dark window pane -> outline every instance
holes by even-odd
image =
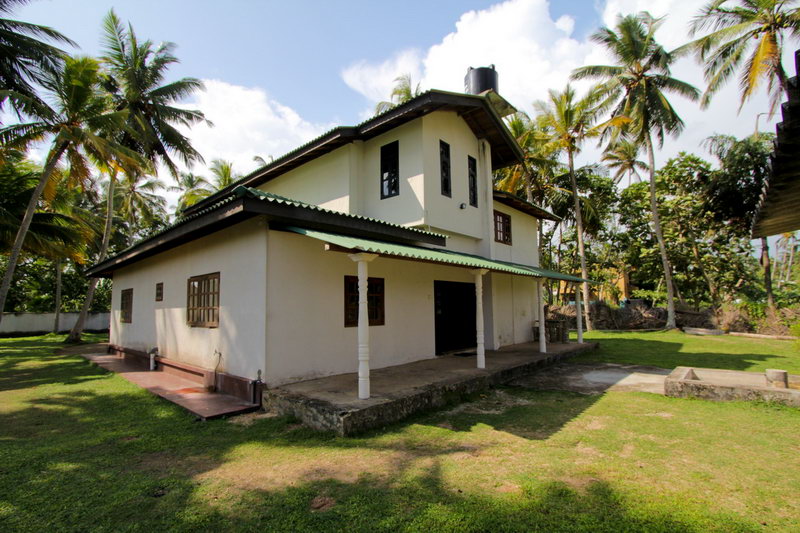
[[[440,165],[441,187],[441,194],[450,198],[452,194],[451,181],[450,144],[440,140]]]
[[[471,206],[478,207],[478,195],[477,172],[477,163],[475,158],[468,156],[468,175],[469,197],[469,202]]]
[[[399,142],[395,141],[381,147],[381,198],[383,199],[399,195]]]

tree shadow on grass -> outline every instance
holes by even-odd
[[[749,525],[727,516],[706,517],[705,523],[684,511],[646,511],[629,501],[606,480],[591,478],[578,485],[538,480],[532,475],[509,487],[505,485],[487,493],[446,481],[442,473],[442,460],[456,448],[434,444],[410,449],[392,442],[346,439],[286,430],[292,422],[273,418],[249,427],[237,427],[223,420],[199,424],[161,400],[134,393],[94,394],[85,392],[43,399],[23,410],[0,416],[0,437],[17,436],[3,443],[4,457],[0,473],[0,527],[3,531],[86,530],[252,531],[256,529],[287,531],[623,531],[707,531],[711,525],[721,531],[749,531]],[[321,451],[323,457],[338,448],[389,449],[396,447],[406,452],[382,475],[365,470],[348,482],[314,470],[298,473],[278,487],[264,488],[253,481],[258,475],[251,468],[273,468],[271,464],[256,464],[236,477],[213,476],[245,447],[263,443],[296,453],[297,461],[310,451]],[[16,424],[25,419],[33,421],[22,429]]]
[[[247,428],[227,421],[197,422],[183,410],[89,364],[60,366],[65,360],[43,358],[43,367],[50,370],[51,387],[35,396],[31,380],[20,403],[0,410],[0,531],[98,530],[243,531],[255,530],[454,531],[698,531],[716,527],[720,530],[749,530],[749,525],[726,516],[706,518],[703,526],[680,509],[652,512],[629,500],[608,481],[593,478],[577,486],[559,482],[539,481],[531,474],[515,485],[484,494],[471,487],[456,487],[442,475],[442,464],[450,455],[474,450],[456,440],[453,433],[440,428],[407,432],[408,426],[421,422],[434,425],[443,419],[463,430],[480,423],[533,438],[544,438],[581,413],[596,398],[558,393],[519,394],[510,388],[500,391],[524,403],[498,406],[496,412],[463,412],[426,415],[356,439],[345,439],[295,428],[293,421],[283,418],[262,419]],[[271,469],[303,462],[302,469],[294,466],[270,478]],[[376,454],[388,456],[386,464],[371,463]],[[356,471],[349,479],[338,474],[347,467]],[[368,457],[363,464],[352,464],[362,455]],[[97,376],[109,379],[86,383]]]
[[[602,337],[594,338],[599,344],[599,349],[592,352],[585,352],[570,359],[574,362],[602,362],[651,366],[669,369],[682,366],[736,370],[749,370],[762,367],[768,362],[774,367],[800,369],[800,354],[792,354],[791,342],[781,341],[786,347],[773,348],[767,344],[717,345],[720,340],[713,337],[687,338],[685,342],[658,340],[659,336],[669,335],[679,339],[678,334],[660,332],[646,333],[637,333],[633,338],[631,333],[602,332]],[[743,342],[736,338],[723,337],[721,341],[734,343]],[[704,342],[703,350],[695,352],[691,351],[699,342]],[[760,346],[757,351],[751,346]],[[689,343],[695,345],[686,349]],[[720,351],[714,351],[714,347],[718,347]]]

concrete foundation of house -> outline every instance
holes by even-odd
[[[331,431],[343,436],[351,435],[399,421],[415,413],[437,408],[466,399],[473,394],[526,375],[575,354],[597,348],[597,343],[579,343],[548,344],[546,353],[539,352],[537,343],[526,343],[486,352],[486,369],[477,369],[475,355],[449,355],[371,371],[371,396],[367,399],[358,399],[358,379],[355,373],[337,375],[290,384],[264,391],[263,399],[265,407],[280,414],[294,416],[307,426],[322,431]]]

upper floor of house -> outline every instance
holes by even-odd
[[[522,152],[499,116],[496,93],[474,95],[431,91],[355,127],[336,128],[240,180],[239,184],[339,212],[363,216],[447,235],[447,249],[521,264],[538,265],[538,219],[554,217],[550,213],[511,195],[493,191],[493,171],[521,162]]]

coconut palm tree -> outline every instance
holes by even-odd
[[[390,100],[379,102],[376,106],[375,113],[380,114],[398,105],[405,103],[418,96],[422,93],[419,82],[414,86],[411,74],[407,73],[399,76],[394,80],[395,85],[390,95]]]
[[[100,59],[110,72],[105,84],[117,111],[127,111],[127,122],[119,140],[121,144],[143,155],[153,163],[154,168],[160,163],[176,178],[179,170],[172,158],[177,157],[187,166],[204,160],[189,141],[175,126],[190,126],[206,120],[202,112],[177,107],[173,104],[203,88],[202,82],[194,78],[184,78],[164,84],[168,69],[179,61],[173,54],[176,45],[168,42],[155,45],[149,40],[139,41],[132,27],[125,28],[112,9],[103,21],[104,39],[104,48]]]
[[[637,183],[642,182],[638,170],[646,171],[648,167],[646,163],[637,159],[641,147],[631,140],[621,139],[607,148],[602,157],[602,160],[610,170],[614,170],[614,184],[617,184],[627,175],[629,179],[629,185],[634,181]]]
[[[120,179],[114,190],[116,197],[114,201],[115,209],[123,220],[127,223],[130,229],[130,238],[154,228],[164,227],[167,219],[166,200],[161,193],[166,187],[164,183],[156,178],[142,173],[128,172]]]
[[[566,153],[569,172],[582,277],[588,280],[588,273],[584,245],[584,230],[575,171],[574,157],[580,150],[582,144],[587,138],[599,136],[606,128],[622,125],[626,119],[622,116],[616,116],[609,122],[599,123],[599,119],[606,109],[598,91],[591,91],[583,97],[578,97],[572,87],[568,85],[563,91],[549,90],[549,99],[533,103],[538,115],[537,119],[550,135],[550,140],[561,152]],[[587,329],[592,330],[588,282],[583,282],[584,301],[586,305],[584,309]]]
[[[131,25],[126,30],[112,9],[104,20],[104,49],[101,60],[109,72],[104,84],[116,110],[125,112],[127,119],[124,128],[120,129],[117,138],[119,143],[141,155],[150,162],[151,169],[157,169],[158,164],[164,165],[174,178],[178,176],[178,169],[172,158],[177,156],[186,166],[204,160],[191,144],[190,140],[175,127],[181,125],[187,127],[206,120],[202,112],[175,107],[175,103],[203,88],[202,82],[194,78],[185,78],[164,84],[167,70],[179,60],[173,55],[175,43],[166,42],[157,46],[149,40],[139,41]],[[91,304],[97,280],[92,278],[79,317],[65,342],[78,342],[80,338]],[[110,234],[114,216],[113,203],[116,172],[110,172],[106,229]],[[104,234],[104,246],[99,261],[104,260],[110,236]]]
[[[41,82],[46,93],[52,100],[53,105],[39,120],[13,125],[0,129],[0,144],[15,147],[23,147],[34,141],[46,138],[50,139],[50,148],[37,184],[30,198],[9,255],[9,262],[0,287],[0,310],[4,306],[10,284],[35,212],[43,193],[46,198],[53,196],[55,190],[53,177],[62,159],[66,159],[69,166],[69,176],[72,184],[77,184],[88,178],[91,172],[88,157],[96,161],[114,162],[128,166],[137,166],[140,161],[134,153],[122,146],[110,137],[125,124],[126,113],[122,111],[108,111],[107,100],[99,91],[100,74],[98,62],[89,58],[67,58],[61,71],[47,73]]]
[[[178,200],[177,211],[179,213],[192,205],[213,194],[213,185],[205,178],[199,175],[189,172],[182,172],[177,179],[178,186],[168,186],[168,190],[174,192],[180,192],[181,194]]]
[[[28,3],[30,0],[0,0],[0,29],[0,110],[7,100],[17,113],[24,112],[31,116],[36,116],[38,111],[46,107],[36,92],[34,86],[41,84],[47,71],[54,71],[60,68],[66,55],[62,50],[41,40],[45,39],[62,44],[75,46],[74,42],[52,28],[11,19],[5,17],[18,8]]]
[[[213,184],[215,191],[221,190],[231,185],[239,179],[240,175],[234,172],[232,162],[221,159],[214,159],[209,170],[212,174]]]
[[[624,131],[633,141],[645,147],[648,158],[650,201],[653,229],[658,241],[667,292],[668,317],[666,327],[670,329],[676,327],[673,283],[671,269],[661,226],[656,195],[654,135],[660,147],[666,135],[678,136],[684,127],[684,123],[668,100],[667,93],[674,93],[696,102],[700,95],[698,90],[689,84],[672,77],[669,69],[678,56],[669,52],[656,41],[655,34],[664,19],[656,19],[646,12],[620,17],[614,30],[605,26],[592,35],[592,40],[606,48],[617,63],[613,65],[586,66],[575,70],[571,76],[575,79],[598,79],[603,81],[598,88],[613,105],[612,117],[624,116],[630,119]]]
[[[784,93],[788,99],[788,77],[782,65],[783,44],[787,37],[800,38],[800,8],[797,0],[710,0],[700,11],[690,25],[690,37],[707,30],[712,32],[686,45],[687,48],[695,51],[700,62],[704,64],[704,76],[708,85],[701,99],[701,106],[706,107],[715,93],[738,71],[741,94],[740,108],[756,91],[762,82],[766,82],[770,98],[770,111],[774,112]]]

